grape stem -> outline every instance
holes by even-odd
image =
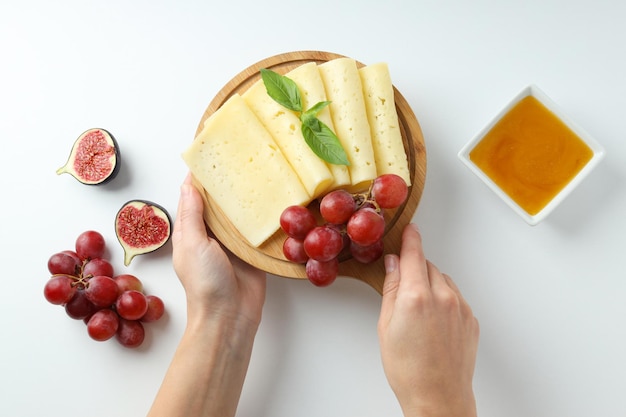
[[[71,284],[73,287],[80,286],[80,288],[85,288],[90,278],[94,276],[91,274],[84,276],[83,273],[84,269],[89,260],[85,258],[82,262],[78,276],[77,275],[61,274],[53,274],[52,277],[59,276],[67,276],[71,278],[72,282]]]
[[[367,203],[371,204],[374,208],[377,213],[381,213],[381,208],[372,195],[372,191],[374,183],[372,180],[366,193],[359,193],[352,194],[357,206],[357,210]]]

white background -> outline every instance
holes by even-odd
[[[626,278],[624,260],[626,225],[626,141],[623,133],[626,110],[626,3],[617,0],[571,1],[342,1],[67,1],[3,1],[0,7],[0,156],[2,201],[0,313],[0,416],[138,416],[147,413],[185,325],[184,293],[171,267],[171,244],[158,252],[138,258],[126,269],[113,230],[113,216],[124,201],[136,198],[154,200],[175,214],[179,188],[187,170],[179,155],[191,141],[200,118],[213,96],[240,70],[268,56],[295,50],[322,50],[348,55],[365,63],[388,62],[394,83],[411,105],[423,128],[428,157],[427,184],[415,217],[424,235],[426,255],[456,280],[478,316],[482,331],[475,378],[479,415],[493,417],[626,416],[623,394],[626,384]],[[401,414],[382,371],[376,332],[380,296],[357,280],[343,279],[322,290],[302,281],[270,277],[264,316],[238,412],[239,416],[397,416]],[[598,167],[543,224],[529,227],[461,164],[456,154],[517,92],[534,82],[606,148],[607,155]],[[169,313],[162,321],[147,326],[147,340],[139,350],[123,349],[115,341],[95,342],[88,337],[83,323],[69,319],[61,308],[47,303],[42,294],[50,254],[72,247],[77,234],[89,228],[104,233],[116,271],[134,273],[144,281],[147,290],[164,298]],[[91,126],[109,129],[118,139],[123,157],[122,172],[110,186],[89,187],[54,171],[64,163],[75,137]]]

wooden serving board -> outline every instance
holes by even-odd
[[[204,217],[208,227],[216,238],[230,251],[244,261],[268,273],[287,278],[306,279],[305,267],[286,260],[283,255],[282,246],[286,235],[280,230],[258,248],[251,246],[232,224],[211,197],[198,182],[194,180],[204,199]],[[409,105],[399,91],[394,87],[395,101],[404,143],[408,158],[412,185],[409,189],[409,195],[404,205],[395,210],[385,210],[387,228],[384,239],[385,253],[398,253],[400,247],[402,231],[405,225],[411,221],[420,200],[425,182],[426,168],[426,152],[421,128]],[[237,75],[223,87],[211,102],[203,115],[197,128],[196,137],[201,131],[205,120],[211,115],[230,97],[236,93],[243,93],[260,78],[260,69],[265,68],[283,74],[305,63],[313,61],[319,64],[343,56],[338,54],[319,51],[296,51],[269,57],[250,66]],[[362,264],[349,258],[341,260],[339,270],[340,277],[349,277],[363,281],[381,294],[385,275],[382,258],[371,264]]]

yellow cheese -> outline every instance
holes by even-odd
[[[383,63],[378,63],[359,68],[363,90],[363,94],[369,123],[377,170],[378,175],[389,173],[397,174],[405,180],[407,185],[411,184],[407,158],[403,143],[395,102],[393,87],[387,64]]]
[[[275,141],[299,177],[310,197],[314,198],[320,195],[333,181],[333,176],[326,163],[316,155],[306,143],[301,131],[301,123],[298,115],[276,102],[268,95],[263,81],[259,80],[242,95],[243,99],[273,137]]]
[[[297,67],[286,74],[286,76],[294,81],[300,90],[304,109],[308,109],[320,102],[327,101],[324,85],[317,66],[316,62],[309,62]],[[347,166],[327,163],[328,168],[333,176],[333,182],[328,186],[328,190],[335,189],[350,185],[350,174]],[[318,119],[328,126],[334,132],[334,128],[329,107],[327,106],[317,114]]]
[[[360,77],[355,60],[348,58],[339,58],[323,63],[318,66],[325,88],[327,98],[331,101],[330,108],[335,132],[342,144],[350,162],[349,170],[352,188],[357,189],[365,186],[376,177],[377,172],[363,95]]]
[[[192,173],[210,195],[241,234],[255,247],[260,245],[280,228],[279,220],[282,210],[291,205],[305,205],[310,202],[310,198],[300,181],[269,133],[239,95],[232,95],[205,123],[203,129],[183,154],[183,158]]]

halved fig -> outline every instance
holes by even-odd
[[[171,218],[168,212],[161,206],[152,202],[144,200],[131,200],[124,204],[117,213],[115,220],[115,229],[116,235],[120,243],[124,250],[124,263],[127,267],[135,256],[152,252],[162,247],[169,239],[171,235]]]
[[[117,141],[106,129],[94,128],[84,132],[78,137],[74,143],[68,159],[64,166],[58,169],[55,173],[59,174],[68,173],[84,184],[91,185],[98,185],[107,183],[115,177],[119,171],[121,164],[119,147]]]

